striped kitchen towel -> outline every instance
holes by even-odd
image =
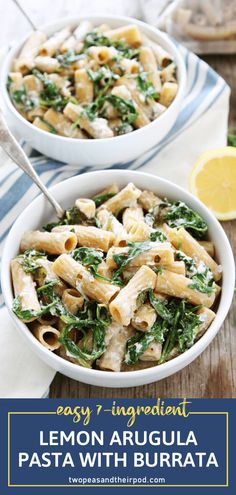
[[[127,168],[146,171],[173,181],[183,187],[187,187],[189,171],[199,155],[208,149],[226,145],[227,126],[230,90],[226,82],[204,62],[181,46],[179,48],[184,58],[187,71],[187,82],[186,93],[180,113],[175,124],[167,136],[154,148],[144,155],[129,163],[119,163],[107,168]],[[12,325],[1,300],[1,316],[2,326],[0,334],[0,396],[19,397],[41,397],[49,385],[54,373],[48,366],[43,363],[27,349],[16,332],[12,329]],[[0,209],[0,248],[2,249],[4,241],[15,219],[38,193],[38,189],[24,173],[13,164],[2,153],[0,171],[1,204]],[[28,149],[27,151],[36,170],[45,184],[50,186],[69,177],[82,173],[93,170],[93,165],[81,168],[57,162]],[[27,361],[27,366],[20,366]]]

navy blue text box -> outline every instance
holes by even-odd
[[[8,495],[15,493],[22,495],[70,493],[75,486],[78,492],[94,493],[96,489],[104,493],[117,493],[122,489],[134,491],[134,487],[138,488],[140,494],[146,493],[147,489],[167,493],[183,494],[183,488],[186,493],[236,494],[235,468],[231,468],[236,449],[235,400],[211,400],[189,399],[185,409],[185,418],[181,415],[160,415],[160,411],[166,412],[168,407],[178,406],[182,412],[181,399],[144,399],[140,400],[118,399],[109,400],[93,399],[63,400],[1,400],[0,409],[0,433],[1,437],[0,450],[0,495]],[[79,414],[57,415],[58,408],[71,407],[67,411]],[[132,415],[139,406],[144,406],[149,414]],[[116,415],[121,406],[125,415]]]

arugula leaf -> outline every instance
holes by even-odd
[[[44,74],[37,69],[33,69],[32,72],[32,74],[36,77],[43,83],[45,92],[46,92],[47,96],[47,98],[53,98],[57,96],[58,96],[58,88],[54,82],[50,79],[46,73],[44,73]]]
[[[102,116],[104,108],[104,103],[107,101],[111,103],[117,111],[118,115],[123,122],[128,122],[126,123],[131,124],[137,119],[138,113],[136,109],[132,100],[126,100],[118,96],[111,94],[104,95],[101,91],[93,102],[89,104],[84,106],[84,111],[90,120],[94,120],[98,115]],[[74,126],[78,125],[81,118],[81,114],[73,125]]]
[[[178,342],[180,351],[183,352],[193,345],[197,330],[201,322],[199,315],[198,315],[191,311],[185,309],[185,311],[181,319],[181,327],[179,331],[178,332]]]
[[[95,248],[79,247],[81,248],[77,248],[71,253],[73,258],[77,261],[84,265],[89,267],[89,270],[95,279],[96,278],[111,283],[114,281],[98,273],[98,265],[102,262],[103,258],[103,252],[99,250],[93,249]],[[122,285],[123,287],[123,281],[121,281],[117,280],[113,282],[117,284],[118,285]]]
[[[227,144],[230,146],[236,147],[236,129],[234,128],[229,128],[228,132],[228,136],[226,137],[228,137]]]
[[[110,192],[103,194],[96,196],[95,196],[92,198],[94,201],[97,208],[106,201],[112,197],[115,196],[116,193]]]
[[[8,92],[10,88],[12,83],[13,83],[13,81],[11,77],[10,76],[9,74],[7,77],[7,81],[6,85]]]
[[[24,270],[26,273],[30,273],[34,272],[40,268],[39,264],[37,263],[37,259],[41,257],[46,259],[46,252],[42,250],[30,249],[25,251],[20,255],[18,257]]]
[[[210,294],[214,291],[214,279],[212,271],[202,262],[198,265],[194,259],[186,255],[182,251],[177,251],[176,256],[177,260],[181,260],[184,261],[186,268],[186,273],[189,278],[193,281],[189,286],[191,288],[203,293]]]
[[[39,119],[48,127],[48,131],[53,134],[57,134],[57,131],[55,127],[50,124],[50,123],[41,116],[38,116]]]
[[[140,242],[131,242],[131,241],[127,243],[128,248],[128,252],[124,254],[114,254],[113,257],[114,260],[118,266],[119,267],[113,274],[112,280],[114,281],[117,280],[131,260],[133,259],[140,254],[152,248],[152,244],[148,241]]]
[[[145,101],[147,102],[149,98],[154,100],[159,99],[160,95],[156,90],[153,85],[151,81],[148,80],[148,74],[145,72],[139,72],[136,77],[136,81],[138,88],[140,91],[145,97]]]
[[[66,316],[61,319],[67,324],[62,331],[60,338],[60,341],[68,352],[79,361],[84,362],[83,366],[88,366],[88,362],[95,360],[102,355],[105,350],[105,330],[110,321],[110,319],[107,308],[105,305],[89,301],[87,301],[83,309],[77,313],[75,318],[72,314],[71,317]],[[86,337],[86,329],[93,327],[93,343],[91,351],[83,350],[70,338],[70,333],[73,327],[83,332],[85,339]]]
[[[106,97],[102,95],[98,95],[96,99],[91,103],[87,105],[84,106],[84,111],[89,119],[89,120],[93,121],[98,115],[99,112],[102,108],[106,99]],[[80,123],[81,116],[82,115],[80,115],[77,120],[74,124],[78,125],[79,121]]]
[[[153,291],[149,291],[149,298],[151,304],[157,312],[157,319],[153,326],[149,332],[138,332],[127,342],[126,353],[124,361],[127,364],[134,364],[153,341],[163,343],[162,352],[159,364],[164,363],[169,357],[172,351],[176,346],[182,352],[192,346],[197,333],[197,330],[201,322],[200,316],[195,313],[202,306],[194,306],[188,303],[184,300],[174,298],[170,301],[162,301],[155,297]]]
[[[39,311],[31,310],[24,310],[22,309],[22,305],[19,297],[16,297],[13,302],[12,309],[18,318],[24,321],[29,321],[33,318],[38,318],[46,314],[53,314],[53,308],[56,304],[53,302],[47,305],[42,305],[40,310]]]
[[[51,107],[57,111],[62,111],[67,104],[69,100],[68,98],[65,98],[60,95],[54,98],[48,98],[45,92],[44,91],[40,93],[40,105],[45,108],[50,107]]]
[[[95,96],[96,98],[99,94],[101,96],[106,94],[110,86],[112,86],[115,80],[119,79],[119,75],[112,72],[108,66],[102,66],[99,70],[95,71],[91,70],[92,69],[87,69],[87,73],[90,79],[93,81],[94,85],[94,90]]]
[[[139,55],[139,49],[134,49],[129,45],[127,45],[124,41],[120,40],[113,40],[109,38],[102,33],[98,31],[95,30],[90,32],[85,36],[84,42],[84,46],[83,50],[85,50],[90,47],[93,46],[112,46],[116,48],[117,50],[121,51],[124,57],[129,58],[133,58]]]
[[[171,352],[177,346],[180,350],[182,352],[193,345],[194,341],[197,331],[197,329],[201,323],[200,317],[195,312],[202,306],[194,306],[184,300],[172,299],[169,304],[168,308],[172,315],[170,325],[170,329],[168,333],[162,350],[162,354],[159,363],[160,364],[164,362],[168,359]]]
[[[136,302],[137,307],[139,307],[145,303],[147,299],[149,293],[149,289],[146,289],[144,290],[138,294],[138,296]]]
[[[154,229],[154,231],[150,233],[150,240],[153,242],[158,241],[163,242],[167,240],[167,238],[164,233],[156,229],[155,231]]]
[[[180,317],[181,319],[181,314],[183,311],[183,307],[184,301],[180,300],[182,301],[178,305],[178,302],[175,309],[173,312],[173,316],[172,325],[168,334],[165,342],[163,347],[161,357],[159,361],[159,365],[166,361],[169,356],[171,352],[174,348],[176,344],[177,336],[177,327],[179,323]]]
[[[66,223],[70,225],[76,224],[80,224],[84,218],[86,218],[82,212],[75,206],[73,207],[72,207],[67,210],[66,211]]]
[[[57,55],[56,57],[61,67],[66,68],[70,66],[73,63],[82,58],[82,55],[80,54],[76,54],[74,50],[68,50],[66,53]]]
[[[179,250],[177,250],[175,254],[175,256],[177,260],[184,261],[186,269],[186,275],[189,277],[193,276],[197,271],[197,266],[196,261],[192,258],[186,255],[186,254]]]
[[[202,293],[211,294],[214,292],[214,286],[215,286],[214,282],[214,278],[212,273],[210,269],[204,265],[205,267],[203,272],[202,273],[198,273],[192,276],[191,280],[193,281],[189,286],[189,287],[198,291]]]
[[[106,97],[106,101],[109,101],[116,109],[118,114],[122,121],[131,124],[135,121],[138,115],[138,113],[132,100],[126,100],[116,95],[110,94],[109,93]]]
[[[199,214],[190,208],[182,201],[170,202],[167,199],[154,208],[153,212],[157,223],[161,223],[165,222],[172,228],[176,227],[177,228],[183,227],[187,230],[194,236],[197,238],[202,238],[206,233],[208,229],[207,223],[205,221]]]
[[[158,315],[164,320],[165,320],[170,323],[172,319],[172,314],[170,310],[168,308],[168,300],[164,300],[162,301],[156,297],[155,298],[153,290],[150,290],[149,293],[150,302],[153,307]]]
[[[77,103],[77,100],[73,97],[63,97],[60,93],[60,91],[56,84],[49,78],[47,74],[42,74],[38,69],[33,69],[32,74],[36,77],[43,83],[44,89],[40,93],[40,105],[43,107],[53,107],[55,110],[60,111],[64,108],[69,101]]]
[[[128,340],[126,348],[126,352],[124,360],[125,364],[133,364],[137,362],[139,358],[145,351],[150,345],[154,341],[162,343],[164,339],[165,334],[168,329],[165,322],[159,318],[156,321],[153,326],[149,332],[138,332],[132,337]]]
[[[71,314],[66,308],[59,297],[55,293],[53,288],[57,281],[52,281],[37,289],[38,296],[40,299],[41,311],[22,310],[20,299],[16,298],[13,303],[13,310],[17,316],[25,321],[30,321],[33,317],[37,318],[43,315],[51,315],[59,317],[65,324],[59,340],[64,346],[66,350],[76,358],[81,365],[86,366],[90,366],[89,361],[97,359],[105,350],[105,331],[106,327],[110,322],[108,311],[106,306],[95,302],[88,301],[84,304],[84,308],[75,315]],[[85,336],[88,329],[93,329],[93,348],[91,353],[83,352],[70,337],[70,333],[72,329],[76,329]],[[45,300],[47,304],[44,304]]]
[[[129,59],[131,59],[138,58],[140,53],[140,49],[137,48],[127,47],[124,43],[122,47],[121,43],[120,41],[120,45],[118,48],[119,51],[121,51],[123,57]]]
[[[112,41],[106,36],[102,33],[98,31],[92,31],[88,33],[87,33],[84,39],[84,49],[86,49],[92,46],[110,46],[112,45]]]
[[[18,318],[24,321],[30,321],[33,317],[37,318],[38,316],[38,312],[34,310],[23,310],[22,307],[19,297],[16,297],[13,302],[12,309]]]
[[[23,112],[27,112],[33,109],[37,106],[37,99],[29,96],[27,93],[25,88],[24,88],[13,91],[11,94],[11,97],[13,100],[19,107]]]
[[[128,365],[133,364],[137,362],[139,358],[154,340],[154,335],[150,332],[144,332],[146,333],[139,331],[141,332],[138,332],[132,337],[127,341],[126,349],[126,353],[124,359],[124,363]]]
[[[96,219],[87,219],[87,217],[75,206],[73,207],[68,209],[65,213],[64,218],[63,218],[56,222],[51,222],[42,227],[46,231],[51,232],[53,228],[58,226],[65,225],[72,225],[76,224],[87,225],[93,225],[96,223]]]
[[[60,220],[56,222],[52,222],[47,224],[42,227],[44,231],[51,232],[53,228],[61,225],[65,225],[65,222],[62,220]]]
[[[75,249],[72,253],[72,257],[77,261],[81,263],[86,266],[93,266],[95,267],[101,263],[103,259],[103,252],[94,248],[82,247],[80,247]]]

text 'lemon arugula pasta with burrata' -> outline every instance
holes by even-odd
[[[159,198],[154,192],[138,189],[132,182],[120,190],[116,184],[111,185],[91,198],[78,198],[62,219],[44,226],[43,231],[29,231],[24,233],[20,246],[20,253],[11,263],[12,279],[15,296],[12,309],[19,319],[28,324],[36,339],[47,349],[80,366],[114,372],[137,370],[160,365],[186,351],[203,335],[215,317],[214,309],[221,289],[219,284],[222,277],[222,269],[215,259],[214,245],[207,237],[207,224],[201,216],[180,200],[174,201]]]

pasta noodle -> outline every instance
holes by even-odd
[[[146,266],[142,266],[136,273],[132,279],[128,283],[120,292],[113,302],[111,302],[109,308],[112,316],[114,320],[126,326],[130,323],[132,316],[133,318],[134,313],[137,308],[137,299],[139,294],[143,291],[149,289],[154,289],[156,281],[156,275],[151,269]]]
[[[68,255],[60,255],[56,260],[53,265],[53,269],[55,273],[72,286],[77,289],[83,294],[99,302],[107,304],[119,293],[119,287],[110,283],[102,282],[94,278],[82,265],[78,263],[72,258]]]
[[[78,244],[82,246],[93,247],[104,250],[104,251],[108,251],[114,240],[114,234],[105,230],[90,226],[74,225],[68,226],[65,225],[53,228],[53,232],[58,233],[63,232],[74,231],[75,235],[77,236],[77,240]]]
[[[166,225],[164,225],[164,230],[170,242],[178,249],[181,244],[181,250],[189,256],[190,256],[198,262],[203,262],[211,269],[213,274],[216,281],[220,280],[222,275],[222,270],[221,266],[216,263],[207,252],[202,245],[201,246],[195,238],[188,232],[182,227],[178,229],[170,228]]]
[[[25,272],[19,260],[17,258],[11,261],[11,270],[14,290],[16,298],[19,298],[21,306],[23,311],[31,310],[32,314],[31,318],[22,318],[23,321],[33,321],[38,317],[33,313],[37,313],[40,309],[40,305],[38,300],[32,275],[29,273],[25,273]]]
[[[137,329],[145,332],[150,330],[154,324],[156,320],[157,315],[155,310],[151,305],[146,303],[141,306],[137,310],[134,315],[132,319],[132,326]]]
[[[148,247],[150,248],[143,253],[138,255],[132,260],[129,262],[128,267],[147,265],[150,266],[168,265],[174,263],[174,255],[170,243],[166,242],[161,243],[157,242],[150,242]],[[116,247],[111,247],[107,254],[107,262],[108,266],[112,268],[116,268],[116,263],[113,257],[116,254],[125,254],[129,251],[127,247],[122,248]]]
[[[191,287],[191,280],[184,276],[170,271],[164,270],[163,273],[158,273],[157,277],[156,290],[171,296],[175,295],[177,297],[181,298],[186,299],[193,304],[201,304],[207,307],[211,307],[213,305],[215,298],[215,293],[213,292],[210,296],[206,294],[200,292],[192,288]]]
[[[77,244],[77,240],[76,235],[72,232],[51,232],[29,231],[25,233],[23,238],[21,242],[21,251],[25,251],[32,248],[41,249],[51,254],[58,254],[71,252],[75,248]]]
[[[58,349],[59,349],[60,345],[61,345],[59,341],[60,333],[58,330],[50,325],[41,324],[39,323],[35,323],[33,329],[33,333],[39,342],[50,351],[54,351]]]
[[[134,332],[131,327],[124,327],[117,324],[116,330],[108,343],[107,348],[105,352],[102,357],[98,361],[98,365],[100,369],[114,371],[119,372],[121,369],[123,359],[125,354],[126,344],[127,340],[133,336]],[[114,323],[113,326],[114,329]]]
[[[62,300],[66,307],[72,314],[76,314],[78,311],[78,309],[82,307],[84,303],[84,297],[75,289],[67,289],[63,292],[62,299]]]

